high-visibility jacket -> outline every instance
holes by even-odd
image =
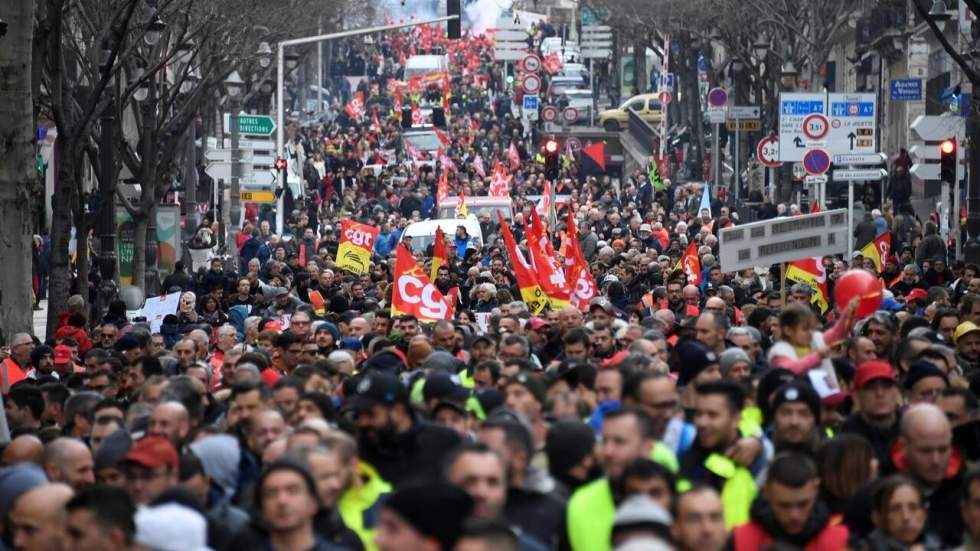
[[[718,453],[711,453],[704,462],[704,467],[711,473],[722,479],[721,496],[723,506],[725,525],[727,530],[750,521],[750,511],[751,505],[757,494],[757,489],[755,481],[750,471],[746,468],[739,465],[726,456]],[[686,491],[692,487],[691,481],[683,479],[678,482],[677,487],[678,492]]]
[[[8,357],[0,363],[0,381],[2,381],[2,390],[3,394],[7,394],[10,387],[26,378],[26,372],[17,363],[12,357]]]
[[[337,507],[345,525],[358,535],[367,551],[374,551],[378,549],[374,542],[374,534],[378,521],[380,506],[385,497],[393,491],[391,485],[383,479],[377,471],[367,463],[359,462],[356,476],[360,477],[363,483],[359,486],[350,488],[340,497]]]
[[[616,506],[608,479],[603,478],[580,487],[571,497],[566,510],[567,534],[570,547],[573,551],[607,551],[611,549],[611,534],[616,511]]]

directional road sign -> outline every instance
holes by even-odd
[[[275,161],[275,156],[270,153],[259,153],[249,149],[241,149],[239,152],[239,161],[245,164],[269,167],[273,166]],[[232,149],[208,149],[205,154],[206,160],[213,162],[232,162]]]
[[[910,127],[919,139],[926,141],[936,141],[943,140],[954,137],[960,142],[965,136],[965,121],[964,117],[958,116],[934,116],[920,115],[913,122]]]
[[[519,61],[527,57],[528,37],[526,26],[519,23],[515,23],[512,18],[501,18],[496,21],[495,28],[495,41],[493,51],[495,61]]]
[[[525,46],[529,35],[528,35],[526,31],[514,30],[499,30],[495,32],[494,37],[497,42],[510,42],[519,41],[525,43]]]
[[[820,175],[825,173],[829,170],[831,163],[829,154],[824,149],[811,149],[803,157],[803,166],[807,173],[811,175]]]
[[[940,180],[940,164],[936,163],[915,163],[910,170],[910,174],[916,179],[923,181],[932,180]],[[965,173],[964,167],[962,163],[957,163],[956,172],[957,181],[961,181],[964,177]]]
[[[612,52],[612,37],[611,28],[607,25],[583,25],[581,33],[581,56],[585,59],[604,59],[609,57]]]
[[[780,150],[780,161],[789,162],[796,162],[801,161],[808,148],[807,141],[811,141],[803,134],[804,119],[813,114],[826,114],[826,95],[819,93],[782,93],[780,97],[779,132],[781,145]]]
[[[267,170],[253,171],[250,165],[242,165],[242,173],[239,179],[241,187],[267,187],[272,185],[275,181],[275,175],[273,171]],[[208,164],[205,170],[207,174],[216,180],[220,179],[230,183],[231,177],[231,163],[218,162]]]
[[[275,142],[270,140],[261,140],[239,139],[239,149],[248,149],[258,151],[275,152],[276,148]],[[208,149],[215,149],[220,148],[227,149],[231,147],[231,138],[224,138],[220,147],[217,140],[214,136],[207,139],[207,145]]]
[[[273,191],[264,191],[256,190],[254,191],[244,191],[240,192],[240,198],[242,202],[265,203],[275,203],[275,197]]]
[[[884,163],[887,159],[886,155],[882,153],[875,153],[871,154],[841,154],[833,155],[832,160],[835,165],[875,165]]]
[[[605,48],[596,49],[594,48],[590,48],[584,49],[581,52],[582,57],[586,59],[606,59],[611,55],[612,51],[611,49]]]
[[[728,110],[728,119],[760,119],[760,108],[753,106],[730,106]]]
[[[765,166],[775,168],[782,164],[779,160],[779,138],[775,136],[768,136],[758,142],[756,153],[758,160]]]
[[[276,125],[272,117],[265,115],[252,115],[243,113],[238,115],[238,132],[242,135],[270,136],[276,131]],[[226,134],[231,134],[231,129],[230,114],[224,113],[224,126]]]
[[[883,169],[838,169],[833,171],[833,176],[836,181],[855,181],[878,180],[887,177],[888,173]]]
[[[834,93],[828,95],[828,109],[826,114],[830,121],[830,129],[827,135],[828,150],[834,154],[845,153],[877,153],[876,133],[877,119],[877,97],[875,93],[849,94]]]

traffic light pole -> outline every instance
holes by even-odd
[[[285,77],[285,48],[295,46],[318,43],[343,38],[443,22],[455,21],[459,19],[460,15],[448,15],[448,16],[405,23],[371,27],[282,41],[278,43],[277,54],[276,129],[276,146],[277,156],[285,156],[285,126],[284,103]],[[280,235],[284,233],[284,196],[285,188],[288,184],[287,169],[278,172],[280,193],[277,200],[276,215],[276,228]]]

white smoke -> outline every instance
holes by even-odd
[[[464,28],[469,28],[473,34],[480,34],[486,31],[487,29],[496,27],[496,21],[504,15],[511,7],[513,3],[512,0],[476,0],[466,5],[464,11],[465,17]]]

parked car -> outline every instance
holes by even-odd
[[[653,125],[659,125],[662,117],[662,107],[656,93],[648,93],[634,96],[624,102],[617,108],[605,110],[599,113],[598,125],[606,130],[611,132],[620,131],[628,125],[629,116],[627,109],[632,109],[644,120]]]

